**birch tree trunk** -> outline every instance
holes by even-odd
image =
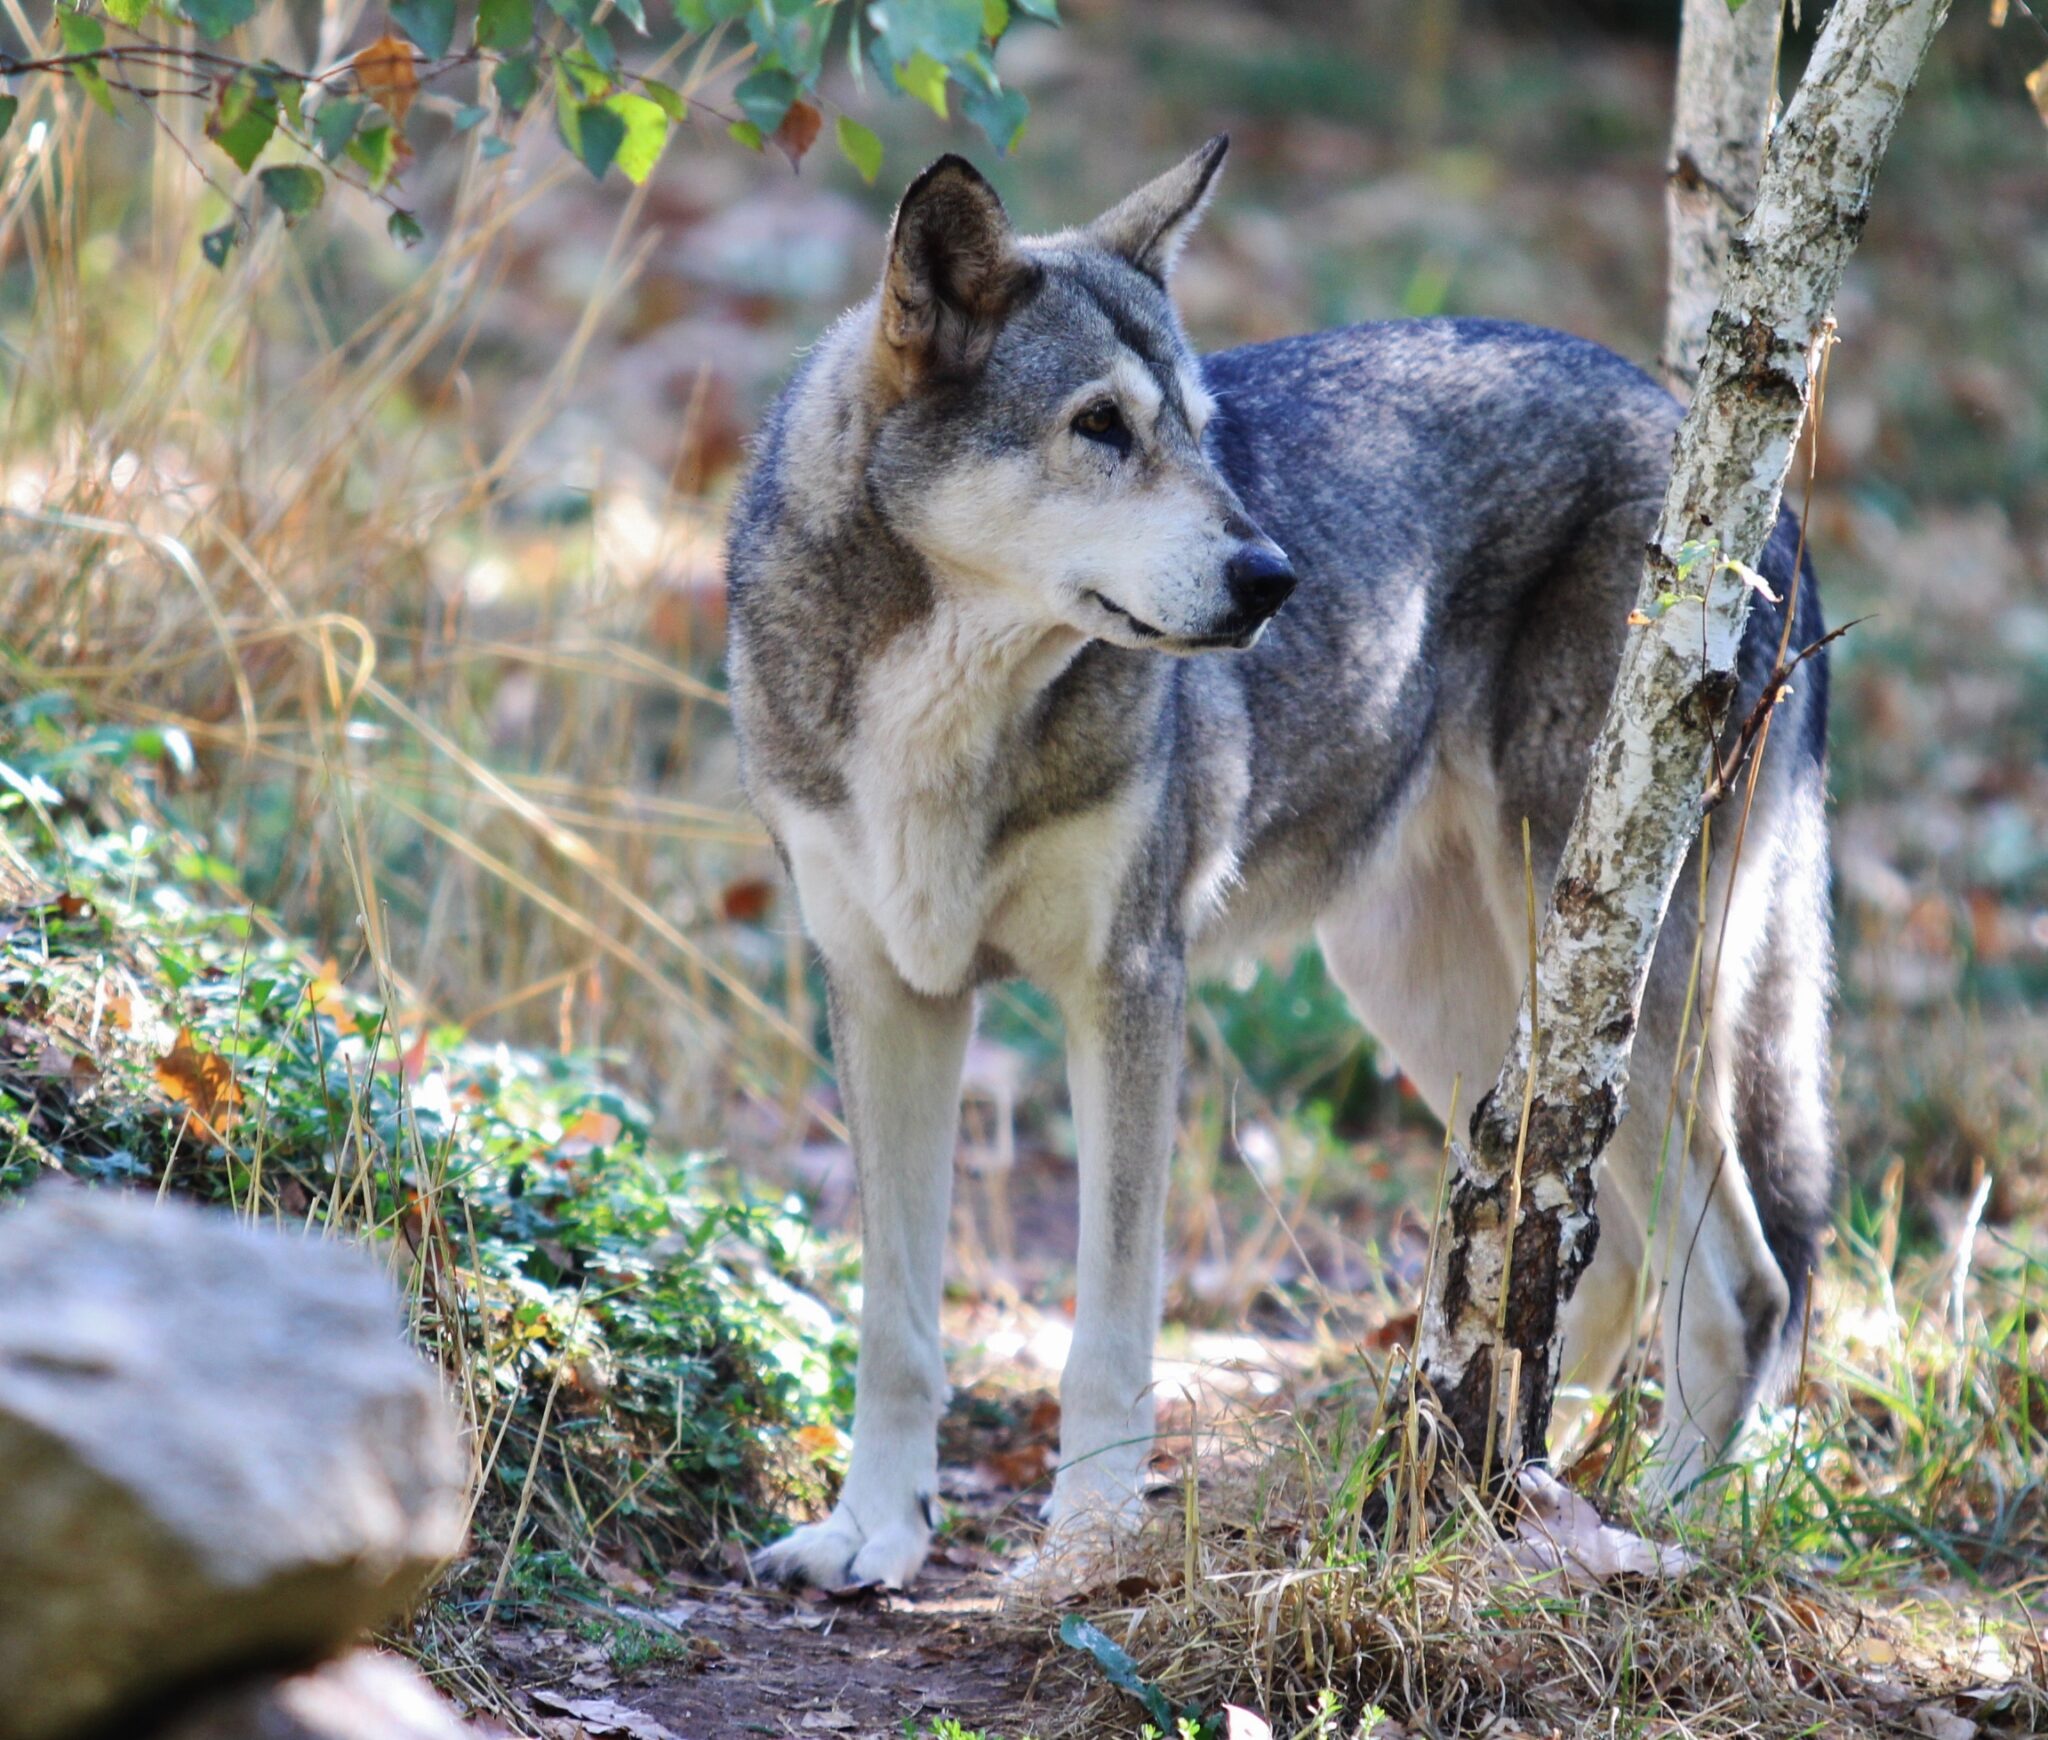
[[[1668,385],[1683,398],[1697,382],[1710,322],[1724,284],[1729,245],[1756,195],[1775,103],[1783,0],[1741,0],[1733,11],[1727,0],[1684,0],[1666,195],[1668,250],[1667,322],[1660,361]]]
[[[1785,473],[1807,409],[1813,359],[1898,115],[1949,0],[1836,0],[1799,90],[1771,140],[1756,205],[1729,246],[1728,270],[1647,561],[1609,712],[1593,749],[1587,785],[1549,899],[1535,971],[1534,1033],[1528,1002],[1498,1080],[1473,1113],[1469,1145],[1460,1144],[1419,1337],[1419,1369],[1472,1470],[1503,1471],[1544,1450],[1559,1361],[1559,1311],[1591,1259],[1595,1243],[1593,1164],[1623,1117],[1631,1044],[1650,961],[1679,868],[1698,827],[1709,737],[1718,736],[1730,705],[1748,588],[1720,565],[1730,559],[1753,566],[1775,521]],[[1664,610],[1658,599],[1689,592],[1707,599]]]

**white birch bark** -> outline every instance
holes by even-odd
[[[1744,0],[1731,12],[1728,0],[1684,0],[1666,194],[1668,249],[1667,321],[1660,362],[1669,387],[1683,397],[1696,383],[1710,323],[1724,283],[1729,245],[1756,196],[1775,104],[1783,0]]]
[[[1730,245],[1727,281],[1711,323],[1698,388],[1677,439],[1672,477],[1646,561],[1634,626],[1543,922],[1537,967],[1534,1057],[1528,1003],[1496,1085],[1473,1114],[1470,1144],[1457,1144],[1454,1177],[1418,1341],[1420,1371],[1475,1471],[1490,1444],[1494,1474],[1543,1451],[1558,1366],[1557,1318],[1595,1248],[1592,1167],[1624,1111],[1629,1057],[1648,967],[1682,859],[1698,828],[1708,744],[1725,723],[1749,590],[1719,562],[1755,563],[1776,517],[1785,473],[1807,410],[1812,357],[1867,212],[1874,176],[1948,0],[1837,0],[1800,87],[1770,143],[1756,205]],[[1525,1090],[1531,1107],[1519,1179],[1515,1159]],[[1658,599],[1690,592],[1695,600],[1666,610]]]

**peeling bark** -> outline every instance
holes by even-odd
[[[1660,361],[1668,384],[1683,397],[1694,386],[1725,276],[1729,244],[1755,198],[1775,104],[1783,0],[1745,0],[1732,12],[1727,0],[1684,0],[1666,201],[1669,248],[1667,322]]]
[[[1727,717],[1749,589],[1721,563],[1755,564],[1776,518],[1786,469],[1807,410],[1811,368],[1900,108],[1949,0],[1837,0],[1797,93],[1771,140],[1754,208],[1728,245],[1726,282],[1710,322],[1697,391],[1678,436],[1667,496],[1647,556],[1635,620],[1542,928],[1535,978],[1534,1032],[1527,1000],[1506,1062],[1454,1154],[1454,1176],[1417,1348],[1421,1373],[1475,1473],[1492,1446],[1492,1477],[1543,1451],[1559,1366],[1558,1316],[1595,1250],[1593,1164],[1625,1113],[1630,1050],[1649,966],[1677,874],[1698,828],[1712,745]]]

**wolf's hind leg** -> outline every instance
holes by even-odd
[[[948,1395],[938,1319],[961,1077],[973,1019],[973,997],[927,998],[904,986],[884,962],[854,972],[828,966],[829,1012],[841,1087],[854,1143],[861,1193],[863,1294],[851,1463],[838,1503],[825,1521],[799,1528],[755,1555],[754,1568],[764,1579],[830,1588],[871,1582],[899,1588],[918,1572],[928,1553],[936,1505],[937,1425]]]

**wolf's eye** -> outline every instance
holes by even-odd
[[[1113,447],[1120,453],[1127,451],[1131,444],[1130,432],[1117,406],[1112,401],[1104,400],[1090,405],[1076,416],[1072,425],[1075,432],[1087,439]]]

